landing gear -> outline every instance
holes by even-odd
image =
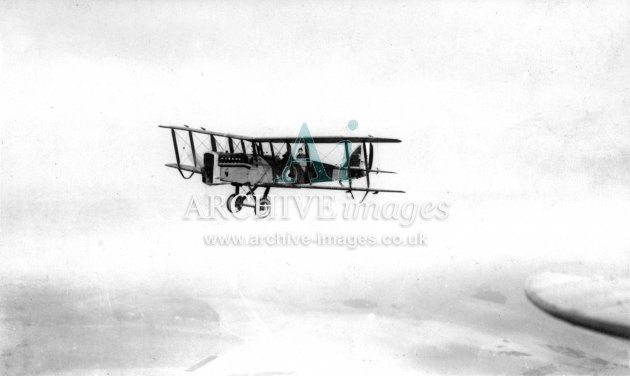
[[[244,205],[244,204],[246,197],[241,195],[235,194],[233,194],[228,197],[226,204],[227,208],[231,213],[235,213],[240,211]]]
[[[258,187],[256,186],[252,187],[248,185],[248,190],[247,194],[240,194],[239,191],[240,186],[235,185],[235,193],[229,196],[226,203],[227,209],[232,213],[240,212],[243,207],[251,207],[258,218],[266,218],[271,212],[271,201],[267,198],[270,188],[271,187],[266,187],[263,197],[257,200],[254,192]]]
[[[258,207],[256,209],[256,215],[260,218],[265,218],[270,214],[271,210],[271,203],[269,199],[267,198],[261,198],[258,203]]]

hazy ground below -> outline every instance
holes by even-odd
[[[12,223],[15,231],[7,234],[3,265],[1,296],[1,374],[107,374],[170,373],[192,369],[201,374],[263,373],[336,374],[430,373],[435,374],[628,374],[629,343],[569,325],[543,314],[527,301],[521,287],[528,276],[547,270],[581,274],[628,275],[627,236],[616,219],[626,208],[617,201],[594,199],[590,201],[548,201],[523,198],[487,199],[451,196],[451,215],[445,222],[421,222],[407,229],[385,221],[375,231],[360,222],[328,221],[283,222],[273,221],[184,221],[177,209],[166,215],[148,205],[121,223],[101,222],[96,215],[90,224],[80,208],[64,208],[77,216],[73,221],[51,221],[44,233],[25,232],[25,223]],[[201,237],[210,233],[259,233],[288,229],[295,233],[379,231],[383,233],[425,232],[430,242],[426,247],[377,247],[349,250],[342,247],[264,247],[250,248],[206,247]]]

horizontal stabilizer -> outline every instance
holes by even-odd
[[[165,166],[173,168],[182,170],[183,171],[187,171],[195,173],[201,173],[201,168],[188,165],[180,164],[179,166],[175,163],[168,163],[170,164],[165,164]]]
[[[361,168],[352,167],[348,167],[348,170],[359,171],[368,172],[377,174],[381,173],[396,174],[396,172],[392,171],[382,170],[378,169],[374,170],[375,169],[370,170]]]

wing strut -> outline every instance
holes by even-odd
[[[192,131],[191,133],[189,130],[189,138],[191,146],[193,159],[194,167],[197,167],[197,162],[195,148]]]
[[[181,168],[180,162],[180,158],[178,149],[177,145],[177,141],[174,129],[171,129],[172,136],[174,148],[176,159],[177,164],[177,168],[180,173],[181,176],[185,179],[190,179],[194,174],[194,172],[191,172],[191,173],[187,178],[184,174]]]

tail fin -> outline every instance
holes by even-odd
[[[350,157],[349,167],[358,167],[360,166],[361,158],[361,148],[359,145],[352,153]]]

